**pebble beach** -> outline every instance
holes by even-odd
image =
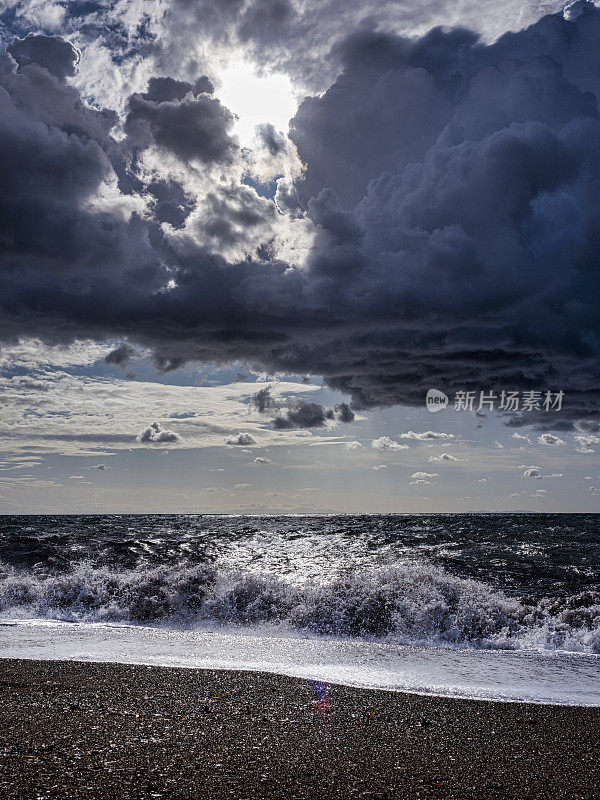
[[[0,797],[30,799],[180,798],[184,800],[344,798],[398,799],[435,798],[486,800],[594,799],[600,797],[600,709],[462,700],[327,685],[265,673],[170,668],[84,662],[3,660],[0,667]]]

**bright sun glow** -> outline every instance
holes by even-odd
[[[255,134],[255,127],[262,123],[271,123],[279,131],[287,132],[289,120],[295,113],[297,105],[289,78],[283,75],[272,75],[258,76],[249,63],[237,61],[230,64],[221,75],[222,84],[218,94],[219,99],[238,117],[234,130],[243,145],[250,145]]]

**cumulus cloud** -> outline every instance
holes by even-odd
[[[517,432],[512,433],[512,438],[523,441],[527,442],[527,444],[531,444],[531,440],[528,436],[521,434]]]
[[[344,443],[345,448],[349,450],[354,450],[362,448],[362,444],[358,441],[354,440],[355,441],[349,441]]]
[[[348,404],[344,403],[337,405],[332,409],[328,409],[320,404],[291,398],[288,402],[286,411],[273,418],[273,427],[278,430],[300,428],[322,427],[328,423],[336,421],[347,423],[354,421],[355,416]]]
[[[441,440],[446,440],[454,438],[454,434],[439,432],[429,430],[420,433],[416,433],[412,431],[400,434],[400,438],[417,440],[418,441]]]
[[[89,467],[89,469],[101,471],[108,471],[112,468],[111,467],[105,464],[101,463],[99,464],[93,465]]]
[[[349,404],[343,402],[334,406],[333,413],[333,418],[338,420],[343,423],[352,423],[355,419],[355,414],[351,408]]]
[[[409,481],[409,485],[434,485],[438,482],[434,479],[439,478],[439,473],[429,473],[422,471],[417,471],[411,475],[411,480]]]
[[[372,448],[383,450],[394,450],[409,449],[408,445],[400,444],[387,436],[382,436],[372,441]]]
[[[226,445],[241,446],[248,446],[256,444],[256,439],[250,434],[245,432],[241,432],[236,435],[228,437],[226,441]]]
[[[386,464],[380,464],[378,465],[374,465],[370,468],[373,470],[378,471],[386,469],[388,469],[388,465]]]
[[[600,436],[593,434],[576,434],[575,439],[578,446],[577,448],[579,452],[586,453],[593,453],[595,452],[594,448],[600,445]]]
[[[537,466],[531,466],[526,468],[523,472],[523,477],[527,478],[540,479],[542,478],[541,469]]]
[[[274,428],[280,430],[287,429],[302,428],[321,427],[325,425],[327,418],[326,409],[321,405],[317,403],[302,401],[297,401],[294,406],[288,409],[286,413],[278,416],[273,421]]]
[[[565,445],[565,441],[562,439],[552,434],[548,433],[542,433],[538,438],[538,443],[543,444],[549,446],[556,446]]]
[[[271,459],[264,457],[259,456],[255,458],[253,463],[258,464],[268,464],[272,463]]]
[[[259,413],[267,413],[267,412],[278,408],[277,404],[271,394],[271,387],[267,386],[256,392],[252,397],[252,404]]]
[[[181,436],[174,431],[163,428],[159,422],[155,422],[150,425],[137,437],[137,441],[144,443],[175,443],[181,441]]]
[[[459,462],[459,459],[452,455],[447,453],[443,453],[438,456],[431,456],[427,458],[428,462],[435,463],[452,463]]]

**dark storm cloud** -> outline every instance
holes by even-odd
[[[61,326],[85,327],[101,311],[115,318],[119,301],[116,291],[135,294],[135,283],[143,290],[155,284],[160,261],[148,241],[147,227],[135,214],[126,222],[121,215],[95,210],[91,203],[103,182],[115,177],[111,160],[117,151],[109,133],[116,120],[116,113],[83,104],[77,90],[65,84],[43,66],[31,63],[18,66],[10,56],[0,53],[0,294],[4,312],[0,318],[0,336],[35,334],[35,328],[43,338],[62,338]]]
[[[194,222],[204,235],[165,240],[154,221],[132,215],[127,222],[90,207],[88,201],[120,164],[121,148],[109,135],[115,117],[84,105],[75,91],[40,66],[3,61],[0,123],[2,211],[0,216],[2,336],[38,334],[47,339],[83,336],[122,338],[151,347],[164,370],[193,359],[221,362],[241,360],[271,372],[322,374],[329,385],[352,395],[354,408],[402,403],[423,405],[426,390],[563,389],[566,395],[561,420],[598,415],[600,324],[599,240],[600,236],[600,124],[597,102],[600,91],[600,11],[588,5],[572,22],[555,15],[486,46],[467,30],[435,31],[414,40],[359,29],[335,48],[345,70],[324,95],[304,101],[292,125],[292,136],[306,165],[306,178],[282,190],[318,227],[306,269],[291,268],[265,246],[254,257],[229,264],[218,250],[263,225],[261,205],[227,186],[209,202],[206,217]],[[230,115],[209,91],[163,79],[130,99],[127,147],[159,146],[183,159],[226,161],[231,152]],[[299,419],[327,420],[327,409],[309,403]],[[231,3],[217,12],[230,16],[240,9]],[[280,416],[289,427],[289,412]]]
[[[118,347],[113,350],[106,356],[104,360],[106,364],[113,364],[124,368],[136,354],[136,350],[126,343],[121,343]]]
[[[329,373],[332,385],[353,392],[360,404],[389,404],[400,396],[416,401],[429,388],[560,387],[562,381],[582,390],[590,372],[598,377],[598,259],[593,242],[598,233],[598,105],[598,57],[591,38],[599,29],[599,12],[589,7],[575,24],[550,16],[527,31],[507,35],[492,47],[479,44],[471,32],[435,32],[415,41],[366,33],[353,35],[342,45],[346,71],[323,97],[304,101],[293,124],[293,137],[309,169],[298,190],[324,235],[312,262],[313,278],[328,293],[333,310],[343,303],[371,316],[375,330],[357,332],[349,349],[348,375]],[[582,395],[576,400],[581,411],[592,405]]]
[[[256,127],[257,134],[260,140],[271,156],[275,156],[285,151],[286,147],[286,140],[282,133],[277,131],[271,123],[264,123]]]
[[[327,417],[326,410],[322,405],[311,402],[299,401],[296,405],[288,410],[286,414],[277,416],[273,421],[273,427],[276,429],[287,429],[321,427],[325,425]]]
[[[348,424],[355,420],[355,414],[347,403],[342,403],[335,406],[334,411],[334,418],[337,418],[340,422]]]
[[[155,220],[159,222],[167,222],[175,228],[180,228],[195,207],[195,203],[180,184],[175,181],[156,180],[147,185],[147,190],[156,200],[153,211]]]
[[[237,145],[229,133],[234,120],[232,113],[209,93],[214,89],[207,77],[201,77],[195,86],[168,78],[154,78],[150,80],[147,92],[133,94],[129,100],[129,109],[125,123],[125,128],[130,145],[135,148],[144,149],[153,143],[185,161],[196,159],[205,163],[227,161]]]
[[[337,420],[344,423],[350,423],[354,421],[355,415],[349,405],[345,403],[338,404],[332,409],[328,409],[322,405],[293,398],[287,399],[286,407],[282,412],[282,406],[271,396],[271,387],[265,387],[254,394],[251,401],[252,405],[261,414],[276,414],[273,420],[273,428],[278,429],[298,429],[324,426],[328,420]]]
[[[203,213],[197,216],[191,229],[218,252],[221,248],[234,246],[238,244],[243,245],[252,232],[273,221],[277,214],[275,204],[265,202],[254,190],[244,184],[235,186],[220,186],[215,190],[208,191],[203,198]],[[265,242],[261,248],[265,261],[269,256],[269,243]]]
[[[30,34],[23,39],[15,39],[7,50],[21,68],[31,63],[46,68],[49,72],[60,80],[75,75],[80,56],[80,52],[69,42],[56,37]]]
[[[265,387],[257,392],[252,396],[252,404],[259,413],[265,413],[277,408],[277,404],[271,394],[271,387]]]
[[[187,82],[176,80],[168,76],[166,77],[154,77],[150,78],[146,92],[140,95],[146,100],[153,101],[158,103],[176,101],[182,101],[189,93],[196,95],[203,93],[212,94],[214,91],[214,86],[207,76],[202,76],[196,80],[194,84]]]

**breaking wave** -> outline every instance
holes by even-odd
[[[530,602],[513,598],[479,581],[457,577],[434,565],[414,562],[386,568],[349,571],[325,582],[307,581],[299,584],[265,575],[251,575],[214,566],[166,566],[117,570],[81,562],[66,572],[49,574],[0,565],[0,613],[3,618],[45,618],[66,621],[131,623],[185,627],[196,625],[273,625],[308,634],[375,639],[401,644],[523,650],[562,650],[600,654],[600,593],[591,590],[565,598],[546,597]]]

